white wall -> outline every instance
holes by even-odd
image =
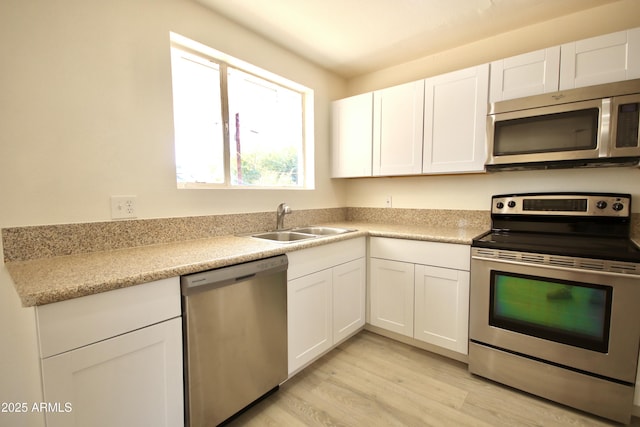
[[[45,224],[103,221],[110,220],[109,195],[138,195],[138,217],[151,218],[276,210],[278,202],[287,201],[293,210],[345,206],[344,183],[329,179],[329,101],[344,96],[344,80],[241,28],[189,0],[1,0],[0,5],[0,165],[0,228]],[[310,191],[176,190],[174,159],[169,38],[169,31],[178,33],[309,87],[315,91],[315,146],[316,190]],[[6,270],[3,266],[0,273],[0,401],[36,402],[41,400],[33,310],[21,307]],[[0,413],[0,425],[42,425],[42,414],[10,415]]]
[[[633,212],[640,212],[640,168],[628,168],[577,169],[550,171],[518,171],[465,175],[449,175],[415,177],[372,178],[348,180],[348,207],[384,207],[386,195],[392,196],[393,208],[438,209],[481,210],[490,210],[490,199],[492,195],[525,192],[554,191],[582,191],[631,193],[634,197]]]
[[[552,171],[504,172],[489,174],[361,179],[347,180],[347,206],[358,207],[384,207],[385,196],[391,195],[394,207],[407,208],[489,210],[490,195],[514,192],[534,191],[597,191],[630,193],[635,197],[634,212],[640,212],[640,168],[615,168],[611,169],[589,169]],[[353,95],[431,76],[554,45],[640,26],[640,0],[622,0],[582,12],[527,27],[430,56],[351,79],[348,83],[347,94]]]
[[[109,195],[137,194],[139,218],[148,218],[275,210],[278,203],[286,200],[293,209],[343,206],[345,201],[342,182],[329,180],[328,101],[343,96],[345,81],[237,26],[189,0],[66,0],[53,2],[36,0],[2,0],[0,7],[0,51],[3,56],[0,113],[0,137],[1,227],[12,226],[110,220]],[[170,30],[315,89],[316,191],[177,190],[175,181],[169,40]]]

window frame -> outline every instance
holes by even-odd
[[[176,167],[176,181],[178,189],[222,189],[245,190],[315,190],[314,145],[314,91],[305,86],[197,42],[175,33],[170,32],[170,45],[171,61],[173,61],[174,49],[184,52],[190,56],[196,56],[199,60],[215,63],[220,69],[220,91],[223,126],[223,153],[224,183],[177,182],[177,163]],[[292,186],[278,186],[244,185],[232,184],[231,175],[231,140],[227,75],[228,66],[276,85],[301,93],[302,102],[302,116],[301,120],[302,136],[302,159],[298,166],[302,169],[298,179],[302,179],[302,185]],[[174,131],[174,150],[175,148],[175,129]]]

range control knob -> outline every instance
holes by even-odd
[[[509,201],[507,205],[508,205],[509,208],[512,208],[516,206],[516,202],[512,200],[510,201]]]
[[[624,206],[623,204],[619,202],[614,202],[616,203],[613,203],[612,207],[614,211],[619,211],[623,210]]]
[[[504,208],[504,204],[503,202],[499,202],[496,204],[496,208],[498,209],[502,209]]]
[[[608,205],[606,201],[602,200],[598,201],[597,200],[596,207],[599,209],[605,209]]]

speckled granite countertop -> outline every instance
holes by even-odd
[[[475,227],[441,227],[421,225],[410,226],[352,222],[339,222],[326,225],[357,229],[351,233],[284,244],[242,236],[224,236],[106,251],[6,263],[6,267],[13,280],[18,294],[24,307],[42,305],[152,281],[206,270],[281,254],[306,248],[362,236],[388,237],[462,244],[471,244],[473,238],[486,230]]]

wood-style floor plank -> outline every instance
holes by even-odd
[[[572,409],[469,374],[465,364],[395,341],[364,330],[326,355],[281,386],[280,390],[248,410],[227,425],[234,427],[241,426],[334,426],[338,427],[379,426],[472,426],[476,427],[553,426],[615,426],[619,424]],[[640,426],[640,419],[633,417],[632,426]]]

